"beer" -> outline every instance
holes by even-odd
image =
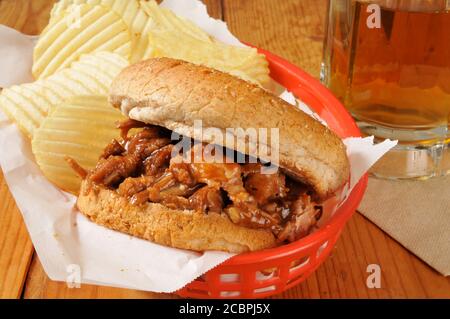
[[[448,143],[448,131],[450,119],[450,20],[449,1],[387,1],[372,1],[330,0],[328,31],[324,52],[323,81],[342,102],[357,121],[363,133],[381,138],[398,139],[401,144],[416,147]]]

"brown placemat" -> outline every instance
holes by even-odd
[[[370,178],[366,194],[360,206],[359,211],[405,247],[443,275],[450,276],[450,176],[422,181],[390,181]]]

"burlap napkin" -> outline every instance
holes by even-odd
[[[450,176],[421,181],[389,181],[370,178],[368,188],[364,199],[358,210],[369,219],[409,250],[445,276],[450,276]]]

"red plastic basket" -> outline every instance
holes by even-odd
[[[238,255],[215,268],[177,292],[181,297],[202,298],[260,298],[278,294],[299,284],[318,268],[329,255],[341,233],[347,221],[352,215],[360,203],[367,185],[367,175],[365,175],[353,190],[346,201],[323,227],[310,235],[293,243],[272,249]],[[260,50],[268,59],[272,78],[293,93],[301,100],[308,105],[323,119],[328,123],[329,127],[341,137],[361,137],[358,127],[341,103],[318,81],[287,61],[267,51]]]

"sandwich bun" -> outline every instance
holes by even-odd
[[[315,197],[319,200],[323,200],[333,195],[349,178],[349,165],[344,144],[338,136],[319,122],[300,110],[256,85],[222,72],[183,61],[166,58],[154,58],[127,67],[113,81],[110,92],[110,101],[113,106],[120,108],[125,115],[132,119],[146,123],[161,126],[185,136],[194,137],[194,121],[201,120],[204,128],[218,128],[225,136],[227,128],[279,128],[279,165],[288,175],[313,188]],[[215,142],[206,138],[202,142],[211,143]]]
[[[277,246],[276,238],[270,230],[253,229],[236,225],[224,214],[205,214],[201,212],[186,210],[176,210],[157,203],[148,203],[138,206],[132,205],[127,198],[121,196],[114,191],[99,186],[93,187],[85,180],[82,184],[77,204],[78,209],[93,222],[102,226],[163,245],[177,248],[198,251],[215,250],[233,253],[240,253],[260,250]]]

